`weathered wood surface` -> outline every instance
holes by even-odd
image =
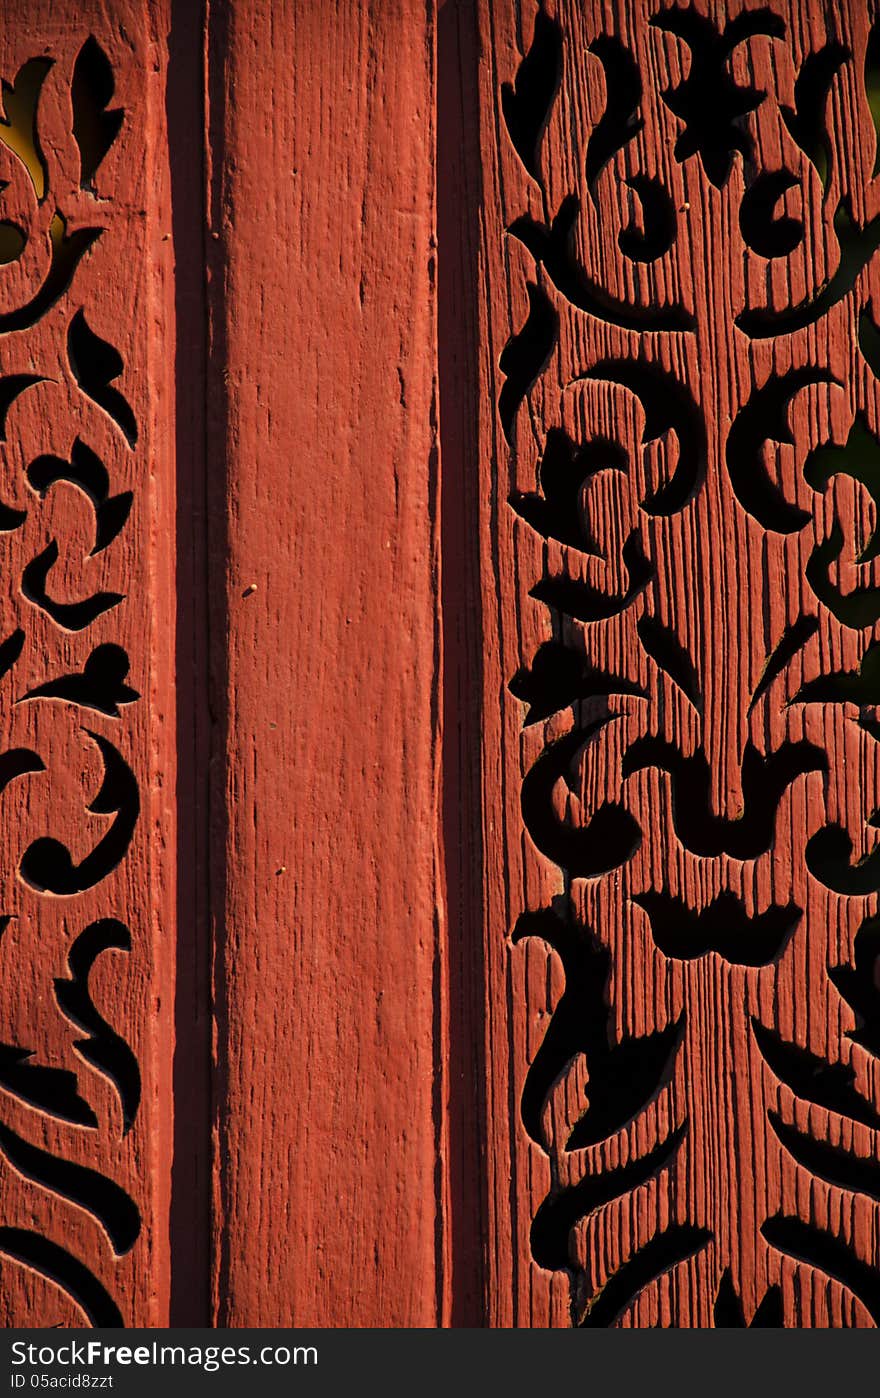
[[[880,611],[871,542],[880,480],[878,361],[880,194],[870,97],[877,97],[877,48],[863,4],[681,5],[484,2],[481,8],[480,143],[483,152],[481,538],[484,657],[483,766],[488,1026],[489,1314],[491,1324],[867,1326],[879,1322],[877,856],[878,755],[873,640]]]
[[[0,1323],[21,1325],[162,1324],[168,1315],[174,964],[174,515],[172,263],[164,106],[166,6],[117,3],[37,3],[7,7],[0,35],[5,125],[0,126],[0,325],[2,613],[0,967]]]
[[[7,890],[0,908],[0,1322],[27,1324],[212,1320],[219,1325],[858,1325],[880,1323],[880,988],[877,977],[878,585],[872,538],[880,495],[880,212],[877,14],[853,0],[831,12],[809,0],[661,7],[642,1],[452,0],[433,5],[230,1],[201,10],[39,3],[0,33],[5,118],[0,141],[0,394],[0,535],[6,550],[0,724],[0,837]],[[124,647],[134,699],[113,676],[74,682],[97,646]],[[168,32],[178,68],[172,98],[173,212],[165,113]],[[18,137],[39,80],[39,157]],[[176,748],[193,741],[181,765],[179,846],[174,804]],[[206,124],[185,85],[205,76]],[[109,143],[92,179],[79,156]],[[174,1080],[175,961],[182,968]],[[75,328],[76,312],[122,362]],[[184,515],[174,540],[176,474]]]
[[[215,984],[218,1046],[214,1312],[217,1324],[433,1325],[446,1306],[441,1211],[446,1164],[441,1132],[443,1006],[439,981],[438,760],[439,756],[438,525],[434,283],[434,42],[431,8],[416,3],[316,6],[310,1],[227,6],[212,36],[211,126],[226,138],[212,181],[213,284],[222,288],[212,339],[212,374],[222,390],[212,415],[226,462],[228,669],[225,890],[220,890]]]

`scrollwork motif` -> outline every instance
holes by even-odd
[[[552,1187],[534,1214],[531,1251],[538,1267],[568,1273],[574,1325],[615,1324],[659,1278],[687,1263],[712,1287],[715,1325],[800,1324],[776,1269],[780,1254],[835,1281],[859,1316],[880,1324],[880,1273],[860,1237],[769,1204],[737,1255],[709,1197],[695,1188],[711,1124],[682,1111],[687,1076],[700,1048],[690,1009],[718,985],[729,1044],[724,1093],[769,1095],[761,1128],[782,1169],[850,1195],[876,1230],[878,1115],[877,896],[880,890],[876,628],[880,621],[876,511],[880,493],[880,344],[870,301],[880,237],[880,190],[853,134],[863,112],[841,124],[841,102],[878,72],[878,37],[859,12],[802,48],[783,1],[739,13],[720,26],[702,4],[630,6],[619,33],[563,2],[538,6],[536,25],[563,80],[539,76],[540,45],[529,51],[528,87],[542,93],[543,161],[526,168],[540,185],[544,220],[524,212],[507,227],[550,335],[512,334],[500,366],[526,365],[498,404],[509,448],[518,557],[541,562],[524,587],[546,620],[538,648],[524,649],[509,692],[524,707],[521,812],[531,858],[556,867],[562,889],[551,905],[522,910],[512,940],[540,939],[561,964],[564,980],[521,1090],[522,1128],[551,1162]],[[854,1012],[855,1026],[820,1044],[774,1021],[779,985],[804,976],[837,926],[851,959],[829,948],[822,996],[832,1025]],[[589,1240],[620,1199],[646,1189],[666,1202],[611,1275],[597,1275]],[[622,295],[641,247],[620,224],[629,189],[641,192],[649,268],[666,267],[656,296]],[[666,1022],[632,1036],[614,954],[625,948],[629,990],[642,972],[669,1008]],[[569,1077],[586,1099],[573,1123],[561,1128],[553,1095]],[[651,94],[645,53],[660,43],[672,80]],[[738,570],[734,537],[764,559],[764,586]],[[584,74],[595,59],[603,68],[604,108],[584,102]],[[661,177],[649,162],[673,133],[674,159]],[[738,258],[766,269],[766,298],[756,276],[728,274]],[[744,674],[750,648],[767,656],[759,674]],[[788,264],[788,303],[771,269]],[[733,1144],[725,1168],[745,1189]],[[750,1309],[743,1306],[743,1270],[752,1269]],[[575,189],[559,182],[573,167],[585,172]]]
[[[126,1298],[116,1294],[113,1267],[138,1244],[142,1221],[138,1203],[106,1167],[114,1137],[118,1165],[141,1103],[141,1076],[136,1054],[92,998],[88,976],[106,955],[118,971],[132,956],[132,933],[114,914],[112,874],[124,865],[140,816],[139,778],[127,759],[126,713],[141,697],[128,683],[129,657],[123,647],[107,639],[111,616],[128,601],[125,592],[93,584],[101,568],[118,567],[118,547],[136,503],[135,492],[113,488],[118,466],[93,415],[106,415],[125,452],[135,450],[139,433],[134,409],[118,383],[125,370],[120,353],[89,326],[83,304],[82,269],[105,230],[89,214],[98,208],[97,182],[125,119],[122,109],[108,109],[114,93],[113,67],[95,35],[86,34],[71,54],[30,59],[3,88],[0,153],[10,164],[10,178],[1,185],[22,204],[23,192],[12,178],[18,165],[31,190],[31,226],[2,239],[4,283],[0,287],[0,336],[11,371],[0,377],[0,431],[8,464],[22,463],[6,484],[27,507],[0,506],[0,530],[37,537],[39,520],[52,520],[41,547],[24,563],[20,574],[21,622],[0,645],[0,667],[8,713],[44,736],[56,714],[62,734],[68,715],[90,714],[83,735],[99,766],[97,793],[83,807],[77,832],[67,818],[63,839],[43,833],[22,847],[12,890],[33,909],[63,900],[71,940],[47,1007],[57,1018],[56,1042],[66,1033],[78,1071],[43,1060],[43,1053],[17,1042],[0,1044],[0,1171],[11,1172],[29,1189],[96,1223],[107,1251],[107,1269],[77,1255],[77,1232],[63,1241],[3,1219],[0,1228],[0,1261],[23,1265],[61,1289],[93,1325],[124,1325]],[[49,794],[70,777],[61,765],[62,744],[36,739],[34,748],[10,748],[0,756],[0,788],[29,786],[50,830],[58,827],[58,805]],[[35,388],[56,405],[50,449],[33,454],[16,437],[17,403]],[[73,144],[78,154],[78,183],[69,179],[66,159],[41,132],[47,92],[66,83]],[[44,342],[35,332],[49,316],[63,323],[66,364],[40,360]],[[59,667],[54,655],[74,656],[63,641],[83,633],[88,641],[85,660]],[[93,518],[90,542],[74,528],[63,527],[83,506]],[[118,1103],[116,1121],[95,1085],[108,1083]],[[92,1140],[100,1167],[82,1162],[84,1145]],[[80,502],[69,515],[56,505],[75,493]],[[81,761],[82,737],[67,758],[71,768]],[[3,927],[20,917],[16,904],[3,914]],[[95,901],[104,898],[106,915],[94,917]],[[48,634],[62,643],[57,650],[44,642]],[[65,395],[76,429],[65,420]],[[32,678],[13,690],[21,672]],[[18,227],[19,213],[1,227]]]

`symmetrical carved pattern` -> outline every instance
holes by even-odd
[[[140,193],[129,184],[121,201],[119,152],[128,128],[144,162],[140,113],[114,101],[115,69],[97,34],[67,27],[58,47],[43,43],[3,80],[0,143],[3,266],[0,270],[0,539],[6,583],[0,657],[2,913],[2,1026],[0,1030],[0,1284],[6,1323],[119,1325],[150,1317],[151,1219],[147,1145],[142,1109],[148,1069],[138,1049],[164,995],[158,979],[148,993],[154,927],[163,881],[148,851],[159,849],[143,795],[155,779],[145,714],[150,684],[151,509],[138,404],[144,402],[144,356],[132,366],[121,352],[149,322]],[[140,50],[132,73],[148,67]]]
[[[880,740],[878,671],[880,450],[880,141],[876,129],[880,31],[859,3],[831,9],[794,0],[749,7],[739,3],[496,3],[489,6],[500,66],[496,91],[511,333],[497,355],[498,475],[509,462],[508,515],[499,499],[497,588],[522,591],[500,614],[508,680],[521,730],[521,838],[511,826],[512,992],[535,1008],[528,1063],[519,1062],[522,1128],[551,1166],[529,1230],[533,1263],[566,1281],[573,1324],[880,1325]],[[552,952],[543,998],[535,949]]]

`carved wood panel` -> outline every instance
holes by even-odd
[[[432,1324],[448,1313],[440,948],[438,505],[435,308],[433,6],[316,6],[311,0],[79,4],[7,6],[0,43],[0,381],[0,545],[5,553],[0,665],[0,861],[6,891],[0,909],[0,1324]],[[357,676],[341,683],[341,654],[358,653]]]
[[[484,657],[483,811],[486,852],[487,1063],[491,1318],[501,1324],[862,1326],[880,1323],[880,1059],[878,763],[880,376],[880,26],[862,3],[568,3],[486,0],[481,9],[481,556]]]
[[[0,1017],[0,1320],[7,1325],[158,1324],[167,1316],[174,920],[174,749],[171,668],[174,640],[173,326],[169,295],[171,255],[164,114],[164,6],[43,3],[29,6],[24,24],[10,9],[0,32],[0,446],[0,727]]]
[[[0,32],[0,866],[0,1323],[370,1324],[864,1326],[880,1323],[880,564],[880,12],[855,0],[831,8],[805,0],[490,0],[319,7],[307,0],[192,6],[37,2]],[[186,77],[175,77],[167,45],[186,46]]]

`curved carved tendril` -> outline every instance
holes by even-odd
[[[67,847],[54,838],[46,837],[34,841],[22,856],[19,872],[25,883],[38,891],[69,897],[92,887],[110,874],[123,859],[130,843],[140,811],[140,797],[137,783],[132,771],[113,744],[98,734],[84,730],[100,750],[104,765],[104,776],[100,790],[88,808],[91,814],[116,816],[108,833],[79,864],[75,863]]]

